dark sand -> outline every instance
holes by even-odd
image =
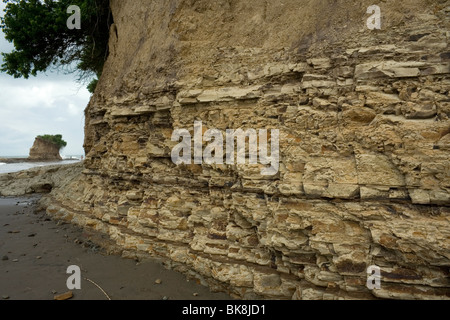
[[[69,224],[59,224],[51,219],[42,212],[36,212],[33,203],[37,196],[28,198],[0,198],[0,300],[53,300],[54,296],[69,291],[65,283],[70,275],[65,273],[70,265],[78,265],[81,269],[81,290],[73,290],[75,300],[107,300],[106,295],[87,278],[100,286],[112,300],[231,300],[229,296],[223,293],[213,293],[206,287],[197,284],[194,280],[188,281],[185,276],[177,272],[168,270],[158,263],[151,261],[138,262],[113,255],[107,255],[100,249],[91,243],[78,239],[83,239],[83,230]],[[162,280],[160,284],[154,283],[158,279]]]

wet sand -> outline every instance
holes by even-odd
[[[230,300],[229,295],[222,293],[212,293],[208,288],[198,284],[194,280],[188,281],[184,275],[167,269],[157,262],[147,260],[140,262],[114,255],[107,255],[99,248],[83,238],[83,230],[69,224],[58,224],[42,212],[36,212],[33,202],[37,200],[37,196],[25,198],[0,198],[0,300],[53,300],[55,296],[69,291],[65,282],[71,275],[66,273],[68,266],[77,265],[81,270],[81,290],[73,290],[73,300],[107,300],[105,293],[113,300]]]

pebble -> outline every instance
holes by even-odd
[[[39,260],[43,257],[40,256],[37,256],[36,259]]]
[[[19,260],[17,259],[15,259],[11,261],[15,262],[19,262]]]
[[[162,280],[160,279],[156,279],[155,282],[155,284],[161,284],[162,282]]]
[[[74,296],[72,291],[68,291],[68,292],[58,295],[54,296],[54,300],[62,301],[71,299]]]
[[[193,296],[197,297],[199,294],[197,293],[193,293]]]
[[[8,295],[2,295],[2,299],[7,300],[10,298]]]
[[[163,300],[167,300],[170,299],[166,296],[165,296],[161,299]]]

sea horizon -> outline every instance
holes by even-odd
[[[0,155],[0,159],[28,159],[29,155],[18,155],[20,156],[15,155],[11,156],[12,155],[5,156],[7,155]],[[70,154],[66,155],[61,155],[62,158],[75,157],[80,158],[83,156],[84,158],[84,154]]]
[[[10,159],[15,159],[28,158],[28,154],[27,156],[21,155],[23,156],[6,156],[0,155],[0,160],[1,158]]]

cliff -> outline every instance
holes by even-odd
[[[381,5],[382,30],[369,30],[366,25],[367,9],[373,1],[302,1],[210,0],[130,1],[111,0],[114,24],[111,29],[109,57],[95,93],[86,110],[85,142],[86,158],[83,174],[63,189],[54,189],[44,202],[50,215],[107,234],[127,257],[153,256],[166,262],[167,266],[196,277],[215,290],[223,290],[242,298],[308,299],[373,298],[424,299],[450,298],[450,164],[449,160],[450,124],[449,2],[420,0],[384,1]],[[279,130],[279,169],[275,175],[261,175],[261,164],[174,164],[170,153],[178,142],[171,139],[174,129],[185,129],[193,135],[195,121],[202,121],[202,130],[251,129]],[[367,270],[372,264],[381,268],[380,288],[366,287]]]
[[[53,161],[62,160],[62,159],[59,153],[60,147],[55,144],[51,142],[45,140],[39,137],[37,137],[30,151],[28,160],[33,161]]]

